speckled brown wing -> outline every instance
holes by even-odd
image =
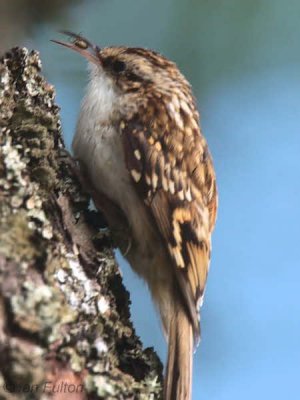
[[[212,162],[205,139],[200,133],[200,129],[196,121],[188,119],[180,125],[170,117],[158,118],[147,125],[139,117],[144,114],[140,112],[129,121],[122,121],[120,127],[122,131],[127,167],[139,193],[145,204],[149,209],[162,236],[174,265],[174,269],[194,327],[194,336],[197,341],[199,334],[199,327],[197,310],[202,301],[209,265],[211,241],[211,233],[215,223],[217,204],[217,198],[215,178]]]

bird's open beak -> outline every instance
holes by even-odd
[[[68,48],[77,52],[87,59],[93,63],[97,64],[101,63],[100,52],[100,48],[94,45],[82,36],[69,31],[61,31],[59,32],[70,37],[73,39],[71,42],[67,42],[56,40],[50,40],[53,42]]]

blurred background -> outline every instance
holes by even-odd
[[[300,242],[300,44],[300,2],[296,0],[254,0],[250,1],[234,0],[114,0],[82,1],[78,0],[42,2],[38,0],[0,0],[0,52],[14,45],[26,46],[40,51],[46,78],[56,87],[57,101],[61,108],[62,124],[66,144],[70,147],[81,99],[87,79],[85,61],[75,54],[48,42],[52,38],[59,38],[58,29],[67,29],[82,33],[100,46],[113,45],[143,46],[156,49],[175,61],[193,86],[201,114],[201,123],[213,156],[217,174],[220,204],[216,229],[213,238],[213,255],[205,302],[201,312],[202,330],[202,342],[195,356],[193,400],[278,399],[293,399],[299,397],[300,347]],[[118,254],[126,285],[131,292],[133,321],[146,347],[153,345],[164,361],[166,354],[166,348],[155,312],[144,284],[135,277]]]

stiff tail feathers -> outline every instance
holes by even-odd
[[[182,306],[178,305],[174,310],[174,312],[170,320],[168,343],[168,356],[164,388],[164,400],[191,400],[192,370],[194,343],[193,327],[189,318]]]

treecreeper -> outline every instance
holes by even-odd
[[[203,300],[211,253],[211,235],[215,224],[217,208],[217,194],[215,174],[207,144],[199,126],[199,116],[190,85],[180,72],[175,64],[156,52],[144,48],[116,47],[98,47],[80,35],[64,31],[73,40],[65,42],[53,40],[57,43],[76,51],[89,61],[90,77],[86,94],[83,100],[73,143],[74,154],[79,163],[80,175],[96,206],[105,216],[112,231],[122,231],[121,226],[125,226],[127,245],[121,249],[134,271],[147,282],[154,302],[159,311],[163,328],[168,344],[168,354],[164,388],[164,400],[191,400],[193,352],[200,339],[200,310]]]

